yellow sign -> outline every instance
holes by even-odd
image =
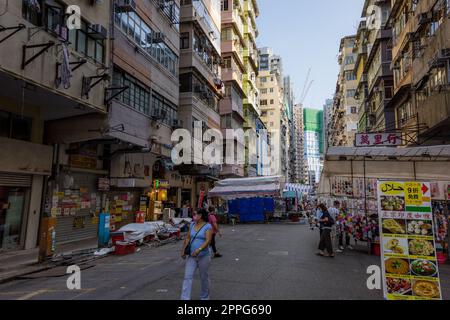
[[[402,195],[404,194],[405,184],[400,182],[384,182],[380,184],[379,190],[380,190],[382,194],[387,195]]]
[[[421,189],[422,185],[421,183],[413,182],[406,182],[405,185],[405,202],[407,206],[421,206],[423,203],[423,197]]]

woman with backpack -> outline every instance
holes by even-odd
[[[201,280],[201,300],[210,300],[210,281],[208,273],[211,261],[210,245],[212,237],[212,226],[208,222],[208,212],[202,208],[197,212],[195,212],[193,217],[194,223],[191,224],[187,237],[184,243],[183,250],[181,254],[182,258],[186,260],[185,274],[182,291],[181,300],[190,300],[194,275],[198,267]]]
[[[333,218],[324,204],[320,204],[319,207],[322,212],[322,215],[319,221],[322,232],[321,234],[319,246],[319,251],[318,255],[326,257],[335,257],[333,250],[331,235],[333,227],[335,223]],[[329,254],[324,253],[325,248]]]

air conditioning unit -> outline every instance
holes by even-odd
[[[99,24],[91,24],[88,29],[88,34],[93,38],[99,40],[103,40],[107,39],[107,29],[103,26]]]
[[[116,6],[116,12],[132,12],[136,10],[136,4],[135,0],[117,0],[116,3],[115,8]]]
[[[160,43],[164,42],[165,38],[165,35],[161,32],[155,32],[157,33],[153,33],[152,38],[152,43]]]

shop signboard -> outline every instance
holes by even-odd
[[[379,212],[381,241],[380,241],[382,261],[384,297],[389,300],[442,300],[435,240],[435,231],[432,213],[431,196],[431,185],[427,182],[378,181],[378,208]]]
[[[401,133],[374,133],[370,134],[364,133],[360,133],[355,135],[355,147],[373,147],[378,146],[382,147],[391,146],[402,146],[402,138]]]

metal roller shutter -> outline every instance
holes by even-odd
[[[0,186],[13,187],[31,187],[32,181],[32,175],[21,174],[9,173],[0,172]]]
[[[75,216],[61,216],[57,217],[56,230],[56,243],[59,244],[72,242],[91,239],[96,239],[98,232],[98,224],[92,224],[91,219],[92,216],[91,209],[79,209]],[[84,188],[88,189],[89,194],[96,193],[98,197],[100,195],[97,191],[97,186],[98,176],[93,174],[83,173],[71,173],[71,175],[74,179],[74,189]],[[75,218],[82,219],[84,227],[79,229],[74,228],[74,222]]]

